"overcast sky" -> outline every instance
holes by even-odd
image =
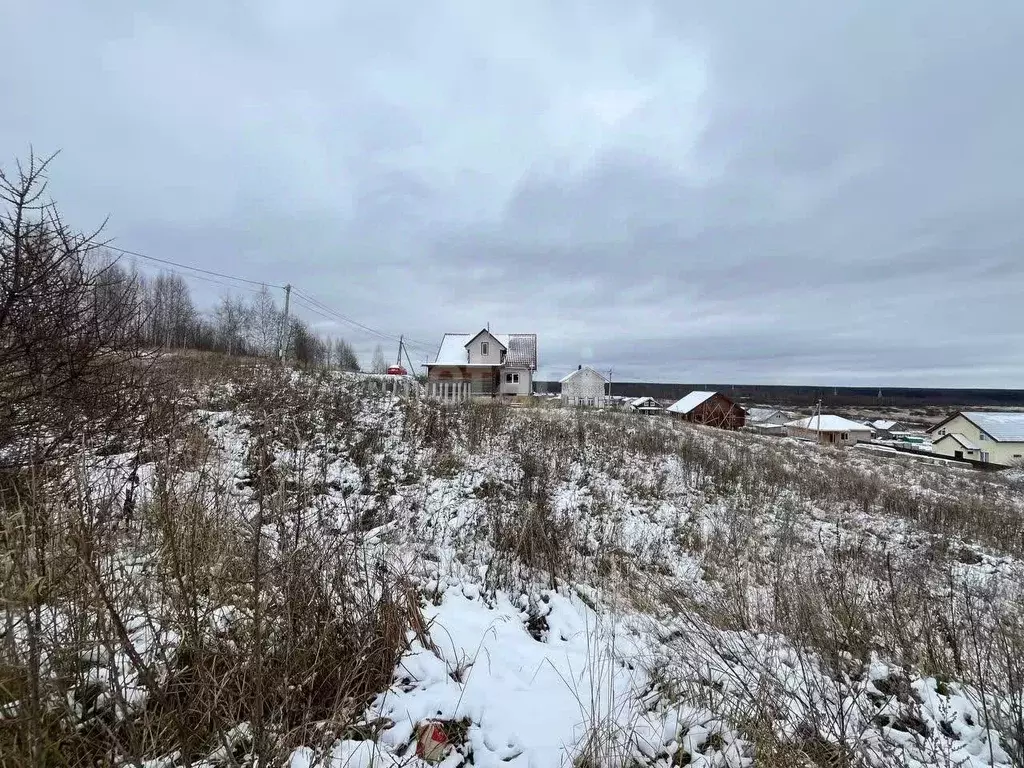
[[[40,153],[62,149],[50,190],[75,225],[86,228],[109,216],[107,235],[124,248],[277,284],[287,281],[361,323],[436,346],[443,331],[537,332],[542,376],[558,378],[581,362],[615,371],[614,379],[700,382],[1023,387],[1024,372],[1024,3],[1014,0],[984,2],[682,2],[678,0],[450,0],[437,2],[286,0],[139,2],[135,0],[0,0],[5,66],[0,69],[0,161],[6,166],[33,145]],[[305,313],[324,332],[348,336],[369,361],[373,338]],[[197,282],[196,292],[210,302],[220,287]]]

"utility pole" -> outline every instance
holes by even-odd
[[[403,333],[400,337],[397,357],[396,362],[396,366],[400,367],[402,363],[402,353],[403,347],[404,335]]]
[[[413,365],[407,348],[404,349],[406,358],[409,364],[409,375],[415,378],[416,374],[416,369]]]
[[[286,359],[289,337],[289,314],[291,285],[287,283],[284,287],[285,293],[285,299],[283,317],[283,324],[280,337],[279,358],[282,364]]]
[[[612,379],[613,369],[609,369],[608,374],[608,391],[607,395],[609,399],[612,395]]]

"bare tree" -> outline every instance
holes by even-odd
[[[244,343],[243,333],[246,323],[248,308],[242,300],[226,293],[221,299],[214,311],[215,325],[220,348],[230,356],[244,351]]]
[[[334,341],[334,359],[335,363],[341,370],[358,372],[360,367],[357,355],[349,342],[343,338],[339,338]]]
[[[13,445],[19,450],[4,452],[8,461],[14,456],[37,458],[72,434],[84,439],[86,428],[101,432],[132,406],[128,391],[132,377],[139,373],[139,366],[123,365],[135,354],[136,340],[133,328],[139,317],[138,293],[127,284],[127,276],[109,260],[99,258],[98,230],[90,234],[77,233],[65,225],[54,203],[46,199],[46,170],[53,157],[43,161],[31,154],[26,164],[18,163],[16,173],[0,172],[0,334],[0,447]]]
[[[317,337],[301,319],[292,317],[290,321],[289,346],[291,356],[301,365],[308,366],[323,365],[326,355],[324,342]]]
[[[154,279],[147,292],[147,301],[146,313],[149,319],[149,328],[148,341],[154,345],[169,348],[191,346],[196,346],[197,338],[198,314],[192,302],[191,295],[187,284],[181,276],[173,273],[161,273]]]
[[[388,366],[388,364],[383,352],[382,346],[377,344],[374,351],[371,366],[371,371],[374,373],[386,373]]]
[[[264,285],[260,291],[250,301],[248,308],[246,338],[254,353],[264,357],[271,357],[276,355],[281,333],[282,313],[278,308],[268,287]]]

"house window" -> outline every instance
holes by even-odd
[[[483,341],[481,344],[481,354],[486,357],[489,353],[489,342]]]
[[[842,433],[842,440],[847,440],[849,436],[848,433]]]
[[[511,384],[519,384],[519,373],[506,373],[506,383]]]
[[[985,433],[980,431],[979,436],[979,440],[981,441],[985,441],[988,439]]]

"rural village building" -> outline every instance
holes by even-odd
[[[444,336],[434,362],[426,364],[427,376],[426,395],[448,400],[459,400],[474,397],[494,397],[532,394],[533,376],[537,368],[537,340],[535,334],[493,334],[486,328],[474,334],[449,333]]]
[[[581,406],[602,406],[606,404],[606,390],[608,379],[590,366],[581,366],[577,369],[560,380],[561,386],[561,399],[564,405]]]
[[[746,416],[745,429],[762,434],[780,436],[786,435],[785,424],[796,418],[798,414],[791,414],[779,409],[760,407],[746,408]]]
[[[794,415],[778,409],[759,407],[746,408],[746,424],[749,426],[783,426],[793,420]]]
[[[632,411],[648,415],[662,413],[666,410],[652,397],[647,396],[634,399],[629,402],[627,407]]]
[[[902,432],[904,428],[902,424],[896,421],[890,420],[880,419],[864,423],[874,431],[876,437],[884,439],[892,437],[894,433]]]
[[[859,442],[870,442],[872,438],[872,429],[864,424],[835,415],[820,414],[786,423],[786,431],[788,436],[806,440],[810,440],[829,445],[853,445]]]
[[[745,411],[727,397],[718,392],[702,391],[693,391],[667,408],[670,414],[689,422],[729,429],[739,429],[745,425]]]
[[[1011,466],[1024,460],[1024,412],[986,412],[964,411],[955,413],[927,431],[932,440],[934,453],[957,459],[969,459],[1001,466]]]

